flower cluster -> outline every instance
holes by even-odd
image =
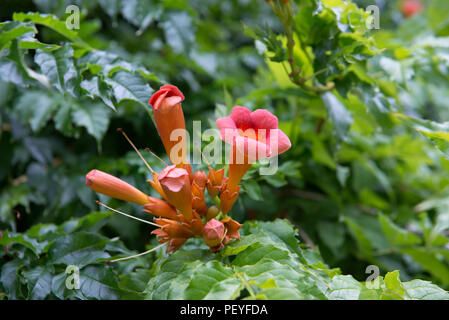
[[[217,120],[221,138],[232,146],[228,176],[225,178],[225,168],[217,170],[209,166],[208,174],[202,171],[193,172],[186,156],[186,139],[185,122],[181,103],[185,98],[177,87],[170,85],[164,85],[150,98],[149,103],[152,107],[157,128],[165,149],[172,164],[166,166],[159,174],[152,170],[153,179],[148,181],[162,199],[149,196],[122,180],[99,170],[92,170],[86,176],[86,186],[97,192],[118,199],[135,203],[143,206],[143,211],[156,217],[154,221],[158,228],[151,233],[156,235],[160,243],[168,243],[167,252],[175,251],[191,237],[202,237],[212,252],[217,252],[232,239],[240,239],[239,229],[241,225],[236,221],[230,218],[228,214],[236,201],[240,191],[239,182],[252,163],[258,159],[275,156],[290,148],[290,142],[287,136],[279,130],[277,118],[266,110],[257,110],[253,112],[243,107],[236,106],[229,117],[221,118]],[[215,201],[216,205],[208,206],[205,196],[206,192]]]

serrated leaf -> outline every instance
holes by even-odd
[[[189,284],[192,275],[196,268],[200,266],[203,262],[212,258],[212,255],[208,251],[197,249],[195,250],[183,251],[179,251],[161,260],[155,271],[155,276],[151,278],[145,290],[145,299],[159,300],[168,299],[183,299],[185,290]]]
[[[6,246],[14,244],[19,244],[24,246],[30,249],[37,256],[38,256],[42,253],[48,242],[44,241],[45,242],[40,242],[35,239],[31,238],[26,235],[19,233],[10,232],[6,231],[0,239],[0,245],[4,245]]]
[[[110,113],[102,104],[96,103],[91,104],[87,104],[79,105],[73,113],[73,122],[82,127],[86,128],[88,133],[97,139],[98,144],[102,139],[109,125],[109,121]]]
[[[408,297],[412,299],[425,300],[449,300],[449,293],[436,285],[431,283],[430,281],[425,281],[416,279],[411,281],[402,283],[403,287],[406,291]]]
[[[395,270],[397,271],[390,272],[385,275],[384,279],[384,283],[385,287],[382,294],[381,299],[384,300],[403,300],[405,292],[401,282],[399,278],[399,271]]]
[[[185,291],[185,299],[191,299],[195,300],[199,299],[212,300],[224,300],[235,299],[239,294],[242,287],[242,283],[235,275],[231,268],[225,266],[221,263],[217,261],[211,261],[198,267],[193,274],[190,282]]]
[[[350,275],[338,275],[334,277],[330,283],[330,289],[327,295],[328,295],[329,299],[334,300],[358,300],[361,292],[363,288],[363,285],[357,281]]]
[[[35,61],[40,67],[44,75],[49,79],[50,83],[58,89],[63,94],[67,91],[74,97],[78,97],[80,88],[80,78],[74,63],[73,58],[74,51],[70,45],[66,45],[56,51],[47,52],[40,49],[36,50]]]
[[[118,287],[118,281],[116,276],[110,267],[108,267],[104,266],[90,266],[83,268],[80,272],[80,290],[83,295],[86,299],[111,300],[118,299],[121,293]]]
[[[104,81],[111,86],[114,97],[118,104],[123,100],[128,100],[133,101],[147,108],[147,104],[150,97],[153,91],[149,85],[143,81],[141,77],[134,72],[128,72],[123,70],[119,70],[109,77],[105,77]]]
[[[41,266],[37,266],[29,270],[23,272],[24,277],[27,281],[29,299],[38,300],[43,300],[51,293],[51,289],[52,275],[48,269]]]
[[[89,97],[93,98],[98,97],[109,107],[116,112],[116,109],[111,99],[112,93],[110,89],[104,81],[103,76],[95,76],[88,80],[84,80],[80,83],[82,88],[87,91]]]

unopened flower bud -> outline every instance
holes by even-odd
[[[222,241],[225,235],[225,228],[223,224],[219,221],[215,219],[211,219],[204,227],[203,232],[203,238],[206,244],[210,247],[215,247],[219,245]]]
[[[219,192],[222,186],[224,179],[224,168],[221,169],[216,171],[213,168],[209,168],[209,171],[207,183],[207,189],[208,193],[212,198],[218,195]]]
[[[106,173],[99,170],[91,170],[86,176],[86,185],[91,189],[97,192],[108,196],[114,198],[121,200],[133,202],[142,205],[150,202],[148,196],[136,188],[132,186],[126,182],[116,177]]]
[[[208,208],[206,216],[207,221],[208,220],[210,220],[216,217],[218,214],[220,210],[219,209],[217,206],[210,206],[212,207]]]

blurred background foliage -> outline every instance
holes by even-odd
[[[183,104],[188,129],[192,132],[192,120],[201,120],[203,128],[214,127],[214,119],[229,113],[234,105],[268,109],[278,116],[280,127],[291,139],[293,148],[279,158],[279,169],[274,176],[260,176],[256,164],[244,177],[242,194],[231,215],[238,221],[288,219],[298,231],[302,246],[321,256],[330,276],[334,267],[362,282],[366,279],[366,266],[379,265],[382,274],[399,269],[401,281],[423,278],[449,290],[449,192],[448,131],[443,122],[449,121],[449,3],[445,0],[428,0],[419,14],[406,19],[401,12],[402,1],[381,0],[344,2],[339,0],[295,0],[293,21],[295,46],[293,56],[301,82],[295,84],[290,76],[289,55],[284,27],[265,1],[176,0],[6,1],[1,3],[0,46],[0,210],[2,285],[4,295],[10,298],[99,298],[93,293],[74,296],[61,289],[58,263],[70,261],[56,259],[58,248],[50,247],[47,261],[31,258],[47,252],[52,240],[85,243],[96,248],[84,257],[89,272],[105,280],[113,271],[121,277],[120,287],[129,289],[129,297],[137,298],[154,272],[153,257],[122,264],[114,269],[93,263],[115,255],[143,251],[150,242],[149,228],[123,217],[97,211],[96,195],[84,185],[84,175],[93,168],[109,172],[151,193],[146,181],[150,175],[127,143],[115,130],[122,127],[140,149],[148,147],[163,158],[163,148],[152,121],[147,101],[163,82],[177,85],[187,98]],[[380,8],[380,30],[366,29],[364,8],[373,3]],[[76,4],[81,12],[80,30],[65,29],[66,6]],[[139,207],[99,196],[101,200],[120,210],[145,218]],[[52,292],[32,292],[40,273],[52,287]],[[147,159],[159,172],[163,165],[148,153]],[[125,274],[139,266],[151,270],[135,272],[128,280]],[[30,262],[33,269],[20,269]]]

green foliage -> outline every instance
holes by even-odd
[[[17,13],[3,7],[0,28],[0,179],[0,193],[0,297],[14,299],[449,299],[449,200],[449,130],[448,6],[445,0],[428,0],[425,11],[409,19],[401,18],[396,1],[375,1],[381,8],[381,30],[370,30],[365,26],[367,1],[315,0],[290,1],[287,8],[272,0],[275,10],[263,1],[124,1],[78,1],[81,11],[80,30],[69,30],[65,24],[65,9],[69,1],[34,1]],[[163,82],[177,85],[185,93],[184,111],[189,131],[193,120],[203,120],[203,130],[213,126],[216,118],[228,115],[233,105],[268,109],[279,117],[279,127],[289,136],[293,147],[279,158],[279,166],[274,175],[261,175],[258,169],[266,165],[256,162],[242,180],[241,196],[230,215],[243,224],[240,240],[233,240],[221,253],[213,254],[195,238],[177,252],[167,255],[162,247],[146,256],[115,263],[105,262],[156,247],[156,240],[150,239],[148,227],[110,213],[96,211],[95,194],[84,185],[84,175],[94,167],[112,173],[152,194],[146,181],[151,175],[115,129],[122,126],[140,149],[148,147],[165,159],[148,107],[149,97]],[[139,207],[102,197],[102,202],[146,220]],[[67,289],[68,265],[77,265],[80,273],[80,289]],[[368,283],[366,269],[370,264],[380,267],[380,277]],[[164,164],[147,153],[144,157],[158,173]]]

